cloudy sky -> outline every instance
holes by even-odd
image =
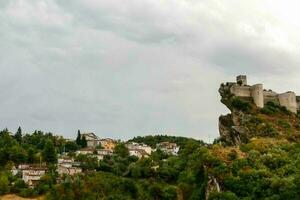
[[[300,95],[300,22],[299,1],[285,0],[175,0],[52,0],[9,0],[0,2],[0,127],[15,131],[19,125],[28,133],[36,129],[61,134],[69,138],[75,137],[77,129],[96,132],[99,136],[126,139],[134,136],[158,133],[165,133],[211,140],[218,136],[218,116],[229,111],[219,101],[218,87],[221,82],[233,81],[238,74],[247,74],[249,83],[263,82],[265,87],[281,92],[292,90]]]

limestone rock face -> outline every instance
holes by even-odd
[[[243,124],[247,124],[248,116],[242,113],[238,112],[233,112],[230,114],[228,114],[224,116],[223,115],[219,117],[219,131],[221,139],[221,141],[227,144],[228,145],[238,145],[242,143],[246,143],[249,139],[251,135],[249,131],[245,125]]]
[[[219,91],[219,92],[221,96],[221,101],[224,105],[228,107],[231,112],[230,114],[224,115],[226,116],[222,115],[219,117],[219,130],[221,142],[222,142],[228,145],[238,145],[242,143],[246,143],[249,139],[251,134],[250,133],[246,125],[248,121],[252,118],[251,114],[246,113],[240,110],[235,109],[231,104],[231,101],[234,96],[230,93],[230,85],[221,84]]]
[[[225,105],[231,110],[232,110],[232,108],[230,102],[230,101],[233,96],[230,91],[231,85],[229,84],[221,84],[219,90],[219,92],[221,96],[221,102]]]

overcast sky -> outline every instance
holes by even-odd
[[[139,135],[156,134],[166,134],[186,136],[206,140],[211,140],[218,136],[218,116],[229,112],[220,102],[218,89],[221,82],[233,81],[238,74],[247,74],[250,85],[261,81],[265,88],[271,88],[279,92],[293,90],[300,95],[300,4],[298,0],[244,0],[200,0],[64,0],[7,0],[0,3],[0,128],[8,128],[14,132],[20,125],[26,133],[36,129],[53,132],[71,138],[76,136],[77,128],[84,132],[93,130],[98,136],[126,139]]]

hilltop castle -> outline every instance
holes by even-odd
[[[297,113],[297,109],[298,111],[300,107],[300,96],[295,96],[297,95],[293,92],[289,91],[284,93],[279,94],[271,90],[267,90],[263,89],[263,84],[247,85],[247,77],[244,75],[240,75],[236,77],[236,82],[227,82],[226,84],[222,83],[219,91],[221,94],[225,92],[228,94],[228,93],[232,96],[240,97],[248,99],[253,101],[254,104],[258,107],[263,108],[266,103],[270,101],[272,101],[280,105],[285,107],[290,111],[294,113]]]

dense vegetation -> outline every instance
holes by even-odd
[[[129,140],[129,142],[133,142],[142,143],[146,144],[152,147],[152,148],[156,148],[156,144],[163,142],[168,142],[175,143],[181,147],[182,147],[190,141],[193,141],[198,143],[202,145],[204,144],[203,141],[196,140],[192,138],[181,137],[175,136],[161,135],[157,135],[151,136],[153,135],[150,135],[146,136],[139,136],[132,138],[134,139]]]
[[[75,156],[74,151],[81,147],[85,147],[86,143],[78,130],[78,136],[76,142],[71,142],[51,134],[37,131],[32,134],[22,134],[21,127],[14,135],[7,130],[0,131],[0,194],[10,193],[16,193],[22,196],[30,196],[45,194],[46,198],[51,200],[74,199],[82,200],[91,199],[149,199],[169,200],[173,199],[192,200],[203,200],[209,193],[209,200],[277,200],[286,199],[293,200],[300,199],[300,163],[299,118],[285,109],[272,103],[267,104],[264,109],[253,108],[252,104],[244,103],[239,99],[232,102],[236,109],[249,113],[246,128],[253,134],[247,142],[238,146],[223,146],[217,142],[212,145],[205,144],[201,141],[189,138],[168,136],[147,136],[134,138],[130,141],[147,144],[154,148],[157,143],[167,141],[176,143],[181,147],[178,156],[168,155],[159,150],[155,151],[147,158],[139,159],[130,155],[124,143],[119,143],[115,149],[115,153],[111,156],[106,156],[100,163],[94,156],[82,155]],[[13,177],[9,169],[13,166],[22,163],[39,163],[40,161],[47,162],[50,169],[34,190],[30,188],[20,179],[20,174]],[[67,152],[80,162],[84,172],[73,177],[65,176],[59,179],[55,171],[57,159],[57,153]]]

